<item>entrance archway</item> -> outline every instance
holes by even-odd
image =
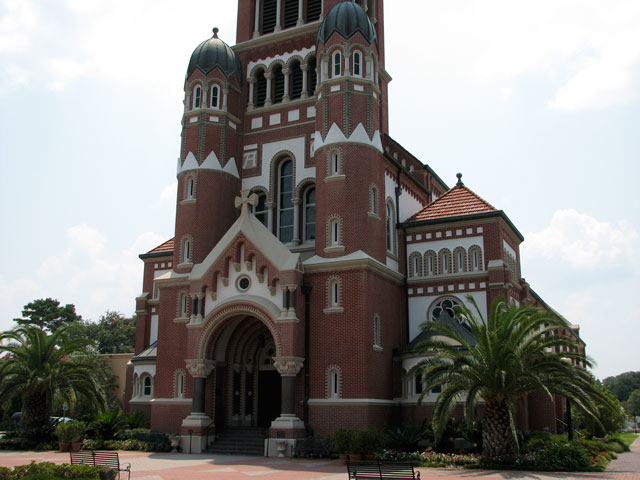
[[[272,334],[261,320],[253,316],[240,315],[227,320],[224,325],[212,339],[207,357],[215,361],[214,417],[217,428],[241,426],[262,427],[269,427],[272,421],[280,415],[281,405],[281,377],[274,365],[277,348]]]

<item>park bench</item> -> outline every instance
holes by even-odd
[[[420,480],[420,472],[415,472],[412,464],[408,463],[388,462],[375,461],[369,462],[347,462],[348,478],[351,480]]]
[[[120,478],[120,472],[128,472],[128,479],[130,479],[131,469],[131,463],[121,464],[119,459],[118,452],[112,451],[79,450],[79,451],[70,451],[70,463],[73,465],[80,465],[103,466],[108,467],[118,472],[118,478]]]

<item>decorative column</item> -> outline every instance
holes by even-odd
[[[292,356],[273,357],[275,367],[281,376],[281,415],[273,421],[270,428],[268,452],[269,456],[277,456],[282,457],[291,455],[297,439],[304,438],[306,433],[304,422],[297,417],[295,413],[295,387],[296,377],[302,368],[304,362],[304,358]]]
[[[281,23],[282,0],[277,0],[277,1],[276,22],[274,30],[274,32],[277,32],[282,30]]]
[[[256,38],[260,36],[260,0],[255,0],[255,20],[254,27],[253,38]]]
[[[223,89],[223,99],[222,110],[226,112],[227,110],[228,112],[228,99],[229,89],[226,85]]]
[[[298,17],[297,21],[296,26],[300,26],[304,24],[303,15],[303,0],[298,0]]]
[[[293,217],[294,222],[293,227],[294,231],[292,241],[293,245],[297,245],[300,243],[299,232],[299,220],[300,200],[298,199],[293,200],[294,212],[294,219]]]
[[[247,110],[253,110],[254,108],[254,93],[256,81],[255,77],[251,77],[248,81],[249,85],[249,98],[247,108]]]
[[[268,107],[272,105],[272,80],[273,76],[271,72],[265,72],[264,76],[267,82],[266,89],[266,96],[264,106]]]
[[[301,93],[301,98],[304,99],[308,98],[309,94],[308,89],[307,91],[308,73],[308,63],[303,63],[305,64],[301,65],[301,69],[303,73],[303,89]]]
[[[264,204],[267,209],[267,227],[269,231],[273,233],[274,231],[273,225],[274,221],[274,212],[275,204],[272,202],[268,202]],[[276,231],[276,235],[277,237],[277,233]]]
[[[344,59],[345,64],[344,69],[344,75],[346,76],[350,76],[351,74],[351,67],[350,69],[351,62],[350,57],[351,59],[351,52],[350,50],[345,52]]]
[[[207,437],[215,437],[215,428],[210,417],[205,413],[206,379],[215,370],[215,362],[212,360],[200,359],[185,359],[187,369],[193,378],[192,405],[192,412],[183,420],[181,428],[181,447],[184,452],[201,453],[206,450]]]
[[[282,71],[284,76],[284,87],[283,100],[282,98],[283,103],[289,102],[290,100],[290,96],[289,92],[290,88],[290,69],[285,67]]]

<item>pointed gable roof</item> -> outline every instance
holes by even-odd
[[[174,249],[174,238],[173,238],[166,241],[148,252],[144,254],[139,255],[139,258],[143,259],[148,258],[163,256],[168,256],[172,254]]]
[[[440,197],[407,220],[408,222],[439,219],[451,217],[473,215],[473,214],[493,212],[498,211],[494,207],[463,184],[458,184]]]

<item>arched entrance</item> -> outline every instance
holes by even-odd
[[[211,340],[206,356],[215,362],[215,383],[213,395],[215,428],[243,426],[260,427],[269,427],[272,421],[281,414],[281,377],[274,364],[277,348],[272,334],[261,320],[253,316],[239,315],[225,321],[224,325]]]

